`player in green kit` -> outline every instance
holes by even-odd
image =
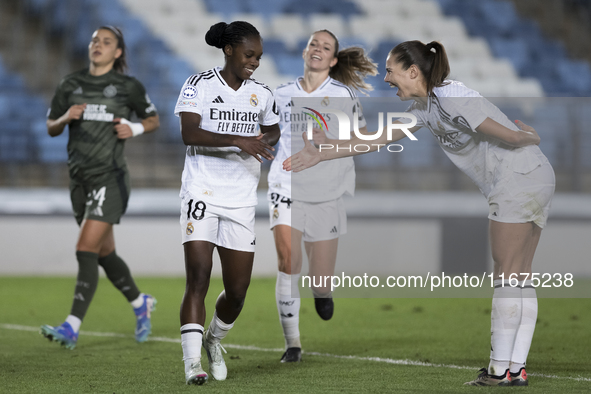
[[[98,266],[102,266],[108,278],[123,294],[131,304],[136,315],[135,337],[138,342],[145,342],[151,331],[151,317],[156,301],[152,296],[140,292],[136,285],[126,264],[116,253],[112,224],[118,224],[127,207],[130,190],[129,174],[123,154],[125,139],[156,130],[160,124],[155,106],[151,102],[142,84],[134,78],[126,75],[126,51],[123,36],[119,29],[111,26],[102,26],[94,32],[89,47],[90,67],[66,76],[60,83],[53,98],[47,122],[48,134],[57,137],[69,125],[68,162],[70,178],[70,194],[75,217],[80,227],[80,232],[76,247],[76,256],[79,267],[71,312],[64,323],[55,327],[45,325],[40,328],[42,335],[71,349],[75,348],[81,323],[91,302],[98,283]],[[133,111],[142,122],[133,123],[128,120]]]

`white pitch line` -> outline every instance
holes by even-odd
[[[399,365],[429,367],[468,370],[476,370],[476,367],[461,366],[450,364],[438,364],[405,359],[395,359],[376,357],[365,357],[349,355],[337,355],[325,353],[302,351],[303,354],[308,355],[332,358],[359,361],[367,361]],[[250,345],[224,344],[224,347],[241,350],[246,350],[268,352],[283,352],[284,348],[262,348]],[[528,373],[529,376],[540,377],[544,378],[591,382],[591,378],[579,377],[573,377],[541,374],[539,373]],[[90,336],[105,337],[109,337],[132,338],[132,336],[118,333],[84,331],[80,331],[81,334]],[[11,324],[0,324],[0,328],[21,331],[39,332],[40,328],[36,327]],[[149,337],[149,341],[157,342],[180,343],[180,338],[156,337]]]

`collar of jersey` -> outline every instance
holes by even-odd
[[[114,74],[112,73],[116,73],[115,69],[113,68],[106,73],[99,76],[95,76],[91,74],[90,73],[90,69],[88,66],[85,70],[86,75],[90,77],[90,78],[94,78],[96,79],[108,77],[112,75]]]
[[[215,67],[213,70],[222,85],[228,90],[232,92],[237,93],[245,86],[248,80],[244,80],[240,86],[238,90],[235,90],[230,87],[223,78],[219,72],[223,69],[220,67]]]
[[[299,90],[306,94],[313,95],[320,91],[326,86],[329,84],[332,79],[329,75],[324,82],[315,90],[309,93],[304,90],[301,85],[300,82],[305,77],[301,76],[296,79],[296,85]]]

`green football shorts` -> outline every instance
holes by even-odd
[[[80,183],[71,179],[70,186],[70,195],[75,218],[79,226],[85,218],[114,224],[118,224],[127,207],[130,191],[130,185],[129,174],[127,170],[123,170],[102,175],[87,183]]]

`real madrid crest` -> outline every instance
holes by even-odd
[[[279,212],[277,208],[275,208],[273,214],[273,220],[277,220],[279,216]]]
[[[109,84],[103,91],[103,95],[108,98],[111,98],[116,96],[117,94],[117,89],[113,84]]]
[[[252,94],[250,100],[250,104],[254,107],[256,107],[258,104],[258,99],[256,95],[257,94]]]
[[[187,235],[191,235],[193,233],[194,229],[193,224],[192,226],[192,222],[190,222],[187,224],[186,233]]]
[[[330,105],[329,97],[327,96],[323,98],[321,102],[321,105],[326,107]]]

